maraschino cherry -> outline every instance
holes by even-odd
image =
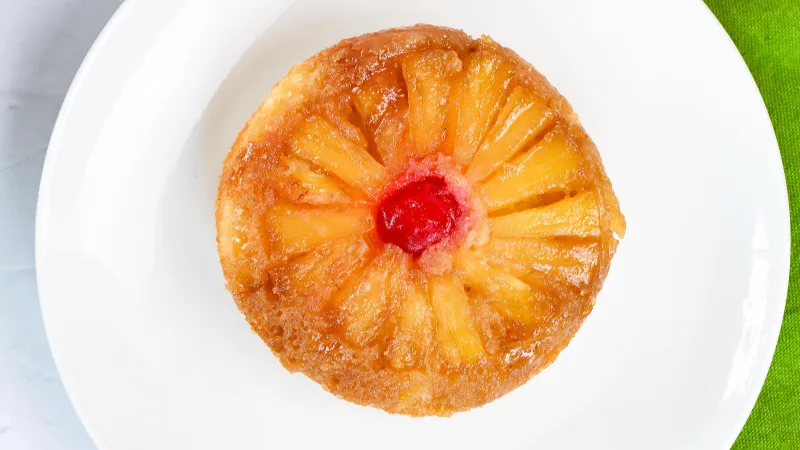
[[[437,175],[430,175],[404,185],[384,196],[377,205],[376,226],[378,234],[383,241],[395,245],[417,258],[428,248],[452,235],[456,230],[464,209],[453,194],[444,178]]]

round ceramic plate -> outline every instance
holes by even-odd
[[[732,444],[758,396],[776,344],[787,291],[790,236],[787,195],[779,152],[767,112],[747,68],[722,28],[700,1],[646,2],[637,1],[435,2],[424,0],[382,1],[133,0],[126,3],[103,32],[82,67],[63,106],[48,153],[41,187],[37,226],[37,269],[44,320],[58,369],[80,416],[100,449],[460,449],[726,449]],[[214,204],[223,159],[241,126],[290,66],[347,36],[422,22],[461,28],[473,35],[488,34],[535,65],[570,100],[599,148],[628,220],[628,228],[594,312],[555,363],[524,386],[483,407],[449,417],[417,419],[392,415],[337,399],[305,377],[288,373],[248,326],[225,289],[215,245]]]

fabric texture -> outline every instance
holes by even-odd
[[[789,196],[792,240],[790,278],[785,315],[775,355],[763,389],[747,422],[733,447],[734,450],[800,450],[800,268],[798,259],[800,246],[798,214],[800,214],[800,0],[706,0],[706,4],[716,16],[737,46],[758,85],[772,121],[781,151]]]

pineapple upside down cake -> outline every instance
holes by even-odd
[[[566,100],[529,63],[485,36],[475,40],[457,29],[420,25],[349,38],[294,67],[277,85],[241,131],[224,163],[216,210],[218,249],[228,288],[252,328],[265,341],[287,369],[302,372],[334,394],[349,401],[407,415],[446,415],[485,404],[526,382],[556,358],[591,311],[626,223],[597,151]]]

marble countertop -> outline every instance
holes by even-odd
[[[70,82],[95,38],[123,0],[0,0],[0,450],[87,450],[95,448],[75,413],[61,383],[53,362],[43,328],[37,294],[34,261],[34,222],[40,174],[50,134]]]

